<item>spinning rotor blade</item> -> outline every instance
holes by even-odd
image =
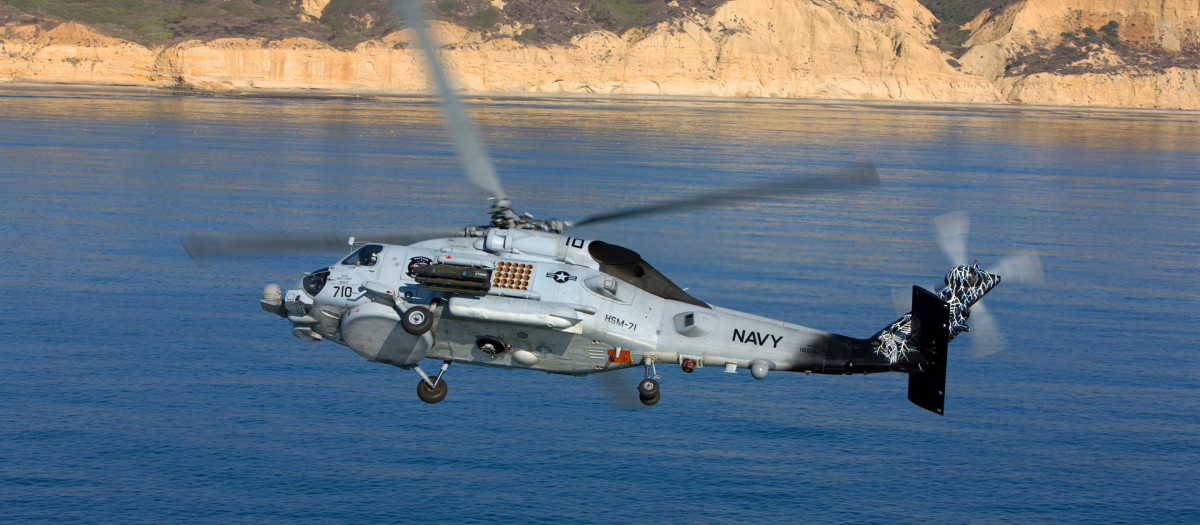
[[[937,239],[939,247],[953,265],[958,265],[968,264],[967,255],[967,238],[969,231],[969,217],[966,211],[954,211],[939,216],[934,219],[934,223],[938,235]]]
[[[835,169],[821,174],[790,178],[742,188],[722,190],[599,214],[592,215],[571,223],[571,227],[575,227],[646,215],[656,214],[688,209],[719,206],[724,204],[761,198],[765,195],[775,196],[784,195],[804,195],[848,191],[877,186],[880,180],[876,169],[869,160],[847,168]]]
[[[1044,272],[1042,263],[1037,253],[1032,251],[1016,253],[1003,257],[992,267],[987,271],[1000,275],[1004,282],[1039,285],[1044,284]]]
[[[971,306],[968,324],[971,328],[971,354],[975,357],[985,357],[1003,350],[1006,346],[1006,339],[999,323],[981,301]],[[944,214],[934,219],[937,232],[939,246],[952,264],[958,265],[969,264],[967,252],[967,238],[969,230],[969,216],[964,210]],[[994,267],[989,268],[985,271],[999,275],[1002,283],[1042,284],[1044,280],[1042,263],[1036,253],[1029,251],[1014,254],[1001,258]]]
[[[219,256],[246,255],[332,250],[344,252],[350,249],[349,238],[354,237],[357,242],[372,242],[403,245],[436,238],[464,236],[463,228],[437,230],[427,230],[415,232],[373,231],[358,232],[354,234],[344,233],[235,234],[194,236],[182,238],[182,244],[192,258],[198,262]]]
[[[969,323],[970,327],[971,353],[972,357],[985,357],[1003,350],[1008,344],[997,320],[981,301],[971,307]]]
[[[403,17],[412,29],[424,54],[429,73],[433,77],[444,117],[444,123],[447,132],[453,140],[458,158],[463,165],[471,182],[486,192],[497,201],[507,198],[485,148],[481,138],[466,116],[461,102],[453,89],[437,55],[437,48],[427,29],[421,9],[416,0],[395,0]]]
[[[344,251],[349,249],[348,241],[353,236],[355,240],[404,245],[435,238],[464,236],[461,228],[400,233],[389,231],[372,231],[349,233],[238,234],[187,237],[180,240],[194,261],[201,262],[215,256],[244,255],[289,252],[309,252],[322,249]],[[471,181],[497,201],[505,201],[507,198],[478,133],[471,125],[437,57],[435,45],[427,30],[421,8],[415,0],[396,0],[397,5],[413,31],[427,62],[430,75],[434,79],[447,133],[453,140],[457,155]]]
[[[981,301],[971,307],[970,323],[972,336],[972,355],[976,357],[985,357],[1003,350],[1006,346],[1006,339],[999,323]],[[1040,258],[1035,252],[1027,251],[1006,256],[1000,259],[995,266],[986,270],[1001,276],[1002,282],[1014,284],[1028,284],[1039,285],[1044,284],[1043,267]]]
[[[969,215],[964,211],[953,211],[934,218],[938,246],[952,265],[969,265],[967,250],[967,239],[969,231]],[[984,357],[1003,350],[1007,343],[997,320],[980,301],[970,307],[969,316],[971,356],[976,357]],[[1006,276],[1001,275],[1002,282],[1006,282]]]
[[[961,265],[970,263],[967,252],[967,239],[969,231],[969,217],[966,211],[954,211],[935,217],[934,222],[938,236],[938,245],[952,264]],[[1036,252],[1026,251],[1012,254],[1001,258],[994,266],[987,268],[988,272],[1000,275],[1005,283],[1044,284],[1042,263]]]

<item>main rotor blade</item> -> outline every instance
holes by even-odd
[[[735,202],[759,199],[764,196],[805,195],[848,191],[877,186],[880,181],[877,171],[869,160],[846,168],[835,169],[825,173],[800,177],[791,177],[786,179],[740,188],[721,190],[593,215],[571,223],[571,227],[578,227],[586,225],[634,217],[695,208],[714,207]]]
[[[453,89],[437,55],[437,47],[427,29],[420,5],[414,0],[395,0],[403,17],[412,29],[424,54],[428,70],[435,82],[438,97],[444,117],[444,123],[446,130],[454,142],[457,155],[472,182],[498,201],[506,198],[499,178],[491,162],[480,136],[465,114],[461,102]]]
[[[356,242],[369,242],[404,245],[431,239],[464,236],[463,228],[445,229],[406,232],[384,231],[361,231],[353,233],[295,233],[273,234],[256,233],[188,236],[180,239],[183,245],[194,261],[203,262],[215,257],[228,256],[327,251],[350,251],[349,239],[353,237]]]

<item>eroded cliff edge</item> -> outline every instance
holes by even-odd
[[[1017,1],[995,12],[986,11],[970,23],[966,52],[957,59],[933,46],[935,17],[915,0],[732,0],[707,13],[694,13],[620,35],[602,29],[574,36],[564,43],[528,43],[519,37],[519,27],[505,33],[473,31],[459,25],[435,21],[430,24],[443,45],[441,56],[463,90],[471,92],[612,94],[686,96],[812,98],[959,103],[1012,103],[1200,110],[1200,70],[1190,63],[1200,45],[1200,1],[1164,0],[1149,3],[1136,0]],[[0,28],[0,82],[75,83],[197,88],[211,90],[286,89],[402,92],[427,90],[429,82],[404,29],[343,50],[310,38],[247,38],[193,39],[162,46],[146,46],[108,36],[77,23],[37,24],[10,21]],[[1119,26],[1121,47],[1107,46],[1080,30]],[[306,0],[300,4],[309,16],[320,13],[321,1]],[[1038,65],[1057,60],[1055,71],[1041,71]]]

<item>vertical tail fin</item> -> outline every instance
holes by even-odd
[[[944,406],[948,345],[950,338],[951,306],[939,296],[922,288],[914,286],[912,304],[912,330],[911,341],[923,359],[918,364],[918,371],[910,372],[908,388],[908,399],[918,406],[939,414],[943,414]]]

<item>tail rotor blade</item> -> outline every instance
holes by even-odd
[[[969,231],[969,217],[966,211],[955,211],[938,216],[933,220],[938,234],[937,239],[939,247],[953,265],[967,264],[967,239]]]
[[[1004,282],[1037,285],[1044,285],[1044,269],[1039,255],[1032,251],[1025,251],[1016,253],[1003,257],[987,271],[1000,275]]]
[[[970,324],[971,355],[980,358],[992,355],[1003,350],[1007,345],[1006,339],[997,319],[985,306],[981,301],[970,307]]]
[[[437,47],[426,27],[424,16],[416,0],[395,0],[402,15],[412,29],[423,52],[429,72],[435,83],[439,102],[443,113],[446,130],[454,142],[457,155],[472,183],[486,192],[497,201],[507,198],[501,183],[480,136],[466,115],[461,102],[453,89],[437,54]]]

